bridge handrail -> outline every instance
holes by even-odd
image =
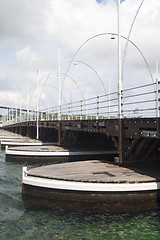
[[[135,102],[123,103],[123,105],[136,104],[140,104],[144,103],[155,102],[157,100],[154,99],[150,99],[152,100],[146,100],[139,102]]]
[[[149,95],[155,93],[155,91],[151,91],[153,92],[148,92],[136,94],[133,95],[123,96],[123,100],[124,99],[126,98],[137,97],[145,95]]]
[[[81,100],[70,102],[67,104],[60,105],[61,119],[96,119],[118,118],[118,92],[112,92],[105,95],[96,96]],[[155,106],[155,101],[157,104],[156,92],[157,94],[159,89],[153,90],[152,86],[156,84],[150,83],[151,84],[146,84],[125,89],[122,92],[122,117],[139,117],[143,118],[145,116],[152,117],[156,117],[158,105]],[[6,122],[3,122],[3,126],[8,125],[15,123],[22,122],[30,120],[36,121],[36,110],[34,110],[29,112],[29,118],[27,117],[27,113],[23,113],[21,117],[19,115],[16,120],[14,116],[10,117]],[[52,107],[50,112],[48,109],[46,112],[39,111],[39,120],[57,120],[59,106],[54,106],[54,110]],[[10,111],[10,114],[13,113],[13,111]],[[158,84],[155,85],[158,86]]]
[[[139,88],[143,88],[156,85],[156,83],[150,83],[148,84],[142,85],[134,87],[129,88],[127,89],[123,89],[123,93],[124,92],[137,89]],[[155,92],[155,91],[154,90],[154,92]]]

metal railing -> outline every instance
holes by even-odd
[[[78,120],[97,119],[101,119],[118,118],[118,95],[117,91],[112,93],[106,94],[90,98],[68,103],[63,105],[54,107],[50,110],[39,111],[39,121],[58,120],[58,111],[60,107],[61,120]],[[122,91],[122,114],[123,118],[139,118],[154,117],[159,116],[159,92],[160,92],[159,88],[160,82],[157,83],[152,83],[134,87],[129,88]],[[16,118],[13,116],[3,122],[3,126],[15,123],[29,121],[37,121],[37,115],[36,111],[31,112],[25,112],[20,116]]]

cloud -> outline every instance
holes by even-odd
[[[30,43],[32,40],[32,44],[37,43],[40,41],[40,37],[41,33],[45,30],[44,24],[45,16],[45,9],[47,9],[47,7],[48,1],[36,0],[33,1],[29,0],[28,1],[20,0],[8,1],[10,0],[3,1],[1,0],[0,3],[1,8],[0,11],[0,40],[2,45],[13,44],[17,47],[21,46],[24,44]]]
[[[47,94],[53,98],[55,103],[57,102],[57,93],[58,81],[56,76],[58,61],[58,47],[61,47],[61,62],[69,62],[79,47],[89,38],[100,33],[117,33],[117,6],[115,0],[102,1],[99,3],[95,0],[32,0],[16,0],[12,1],[6,0],[0,0],[0,56],[1,88],[9,93],[9,97],[11,92],[21,91],[22,98],[26,98],[28,81],[31,89],[35,88],[37,79],[36,70],[39,69],[39,82],[46,75],[52,72],[56,74],[48,79],[47,83],[55,86],[53,87],[45,86],[45,91],[42,102],[47,101]],[[159,50],[160,46],[159,37],[160,31],[159,27],[160,23],[160,1],[154,0],[149,0],[144,2],[139,12],[132,30],[130,38],[142,51],[154,75],[155,71],[155,62],[159,57]],[[111,41],[111,35],[107,34],[106,35],[97,37],[87,42],[76,55],[75,59],[86,63],[98,72],[107,90],[110,78],[111,81],[111,91],[117,90],[117,38]],[[127,52],[124,70],[124,86],[128,86],[136,84],[135,78],[143,82],[150,82],[150,77],[148,71],[141,55],[133,45],[129,43]],[[86,66],[75,66],[72,63],[67,75],[75,79],[85,95],[87,90],[90,96],[97,94],[103,94],[103,89],[94,72]],[[121,6],[121,27],[122,35],[127,37],[131,25],[141,1],[142,0],[125,0]],[[66,80],[65,85],[65,92],[62,92],[67,100],[71,90],[73,100],[80,99],[81,95],[76,85],[70,80]],[[68,64],[62,64],[61,69],[62,73],[65,73]],[[122,55],[126,41],[122,39]],[[13,94],[11,102],[16,103],[16,98]],[[4,100],[0,96],[0,102]],[[33,96],[34,100],[37,97]],[[61,79],[63,82],[63,75]],[[51,101],[51,97],[48,97]]]
[[[26,46],[25,48],[19,51],[17,51],[17,59],[20,61],[24,61],[24,62],[28,61],[26,62],[31,61],[37,61],[38,57],[37,56],[31,49],[29,46]]]

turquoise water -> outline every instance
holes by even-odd
[[[61,209],[50,209],[37,207],[33,207],[29,202],[23,202],[21,194],[21,181],[22,164],[20,164],[5,162],[4,156],[4,152],[0,152],[0,240],[10,240],[19,239],[26,240],[30,239],[39,240],[59,239],[76,240],[88,240],[86,239],[95,240],[102,240],[109,239],[107,240],[132,239],[137,240],[139,239],[156,240],[160,239],[160,209],[152,211],[146,212],[141,211],[133,214],[127,213],[120,214],[96,213],[86,213],[79,211],[72,211]]]

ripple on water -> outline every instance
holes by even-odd
[[[19,192],[18,194],[14,192],[7,191],[2,193],[0,193],[0,221],[15,220],[19,218],[19,217],[23,215],[24,211],[24,209],[23,202],[21,198],[21,194]]]
[[[49,209],[36,206],[33,207],[30,203],[23,202],[21,194],[21,182],[22,164],[10,163],[6,163],[4,157],[4,153],[0,152],[0,157],[0,240],[27,240],[31,239],[38,240],[44,239],[48,240],[53,239],[80,240],[112,240],[127,239],[160,240],[160,209],[152,211],[131,214],[126,212],[119,214],[98,213],[75,211],[71,210],[69,211],[62,208],[58,209],[55,208]]]

